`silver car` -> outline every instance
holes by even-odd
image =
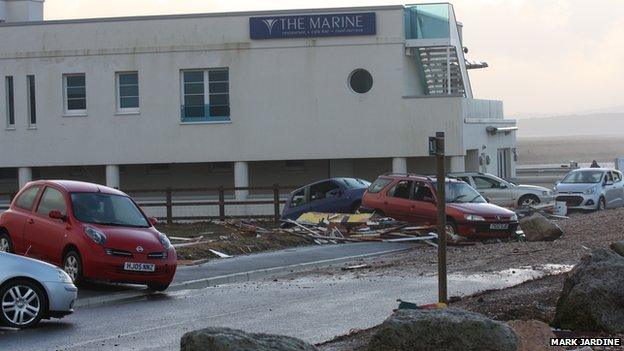
[[[601,168],[582,168],[568,173],[555,187],[556,200],[566,202],[568,209],[595,210],[624,206],[624,186],[623,175],[619,171]]]
[[[0,325],[16,328],[27,328],[36,324],[42,319],[61,318],[73,312],[73,306],[77,296],[77,289],[68,274],[56,266],[32,259],[0,251]]]
[[[470,185],[474,188],[483,196],[487,198],[490,202],[499,206],[510,208],[516,208],[546,203],[550,203],[554,201],[553,191],[543,187],[528,185],[518,185],[507,181],[491,174],[473,172],[475,173],[453,173],[448,176],[462,180]]]

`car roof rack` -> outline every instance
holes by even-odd
[[[430,176],[421,174],[411,173],[392,172],[388,172],[381,175],[386,176],[397,176],[412,177],[416,177],[425,178],[429,180],[431,180]]]

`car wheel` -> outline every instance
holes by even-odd
[[[170,283],[165,284],[157,283],[147,283],[148,289],[155,291],[163,291],[165,290],[169,287]]]
[[[80,285],[83,281],[83,274],[81,258],[79,254],[75,251],[71,250],[64,256],[63,263],[63,269],[70,277],[75,285]]]
[[[606,209],[606,201],[604,197],[600,197],[597,208],[598,211],[601,211]]]
[[[0,252],[4,252],[11,253],[13,252],[12,243],[10,237],[6,234],[0,234]]]
[[[528,207],[537,205],[540,203],[540,199],[536,196],[531,194],[528,194],[521,196],[517,204],[521,207]]]
[[[453,236],[458,235],[457,225],[455,223],[453,219],[449,218],[447,218],[446,223],[446,231],[448,235]]]
[[[0,289],[1,307],[0,319],[5,325],[15,328],[28,328],[33,326],[39,322],[47,311],[47,300],[45,295],[39,286],[31,281],[19,279],[10,282]]]

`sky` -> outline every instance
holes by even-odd
[[[470,71],[474,98],[504,100],[505,115],[515,118],[597,112],[624,112],[624,0],[454,0],[453,4],[457,18],[464,24],[464,45],[469,47],[469,58],[486,61],[490,68]],[[399,4],[396,0],[263,0],[46,0],[44,14],[45,20],[141,15],[311,8]]]

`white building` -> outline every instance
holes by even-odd
[[[428,137],[441,130],[446,133],[447,166],[451,171],[481,170],[507,177],[515,176],[515,120],[504,119],[502,101],[474,100],[467,69],[488,66],[466,60],[462,34],[451,5],[442,4],[184,15],[50,21],[42,21],[43,0],[0,0],[0,117],[6,125],[0,131],[0,193],[13,191],[32,178],[83,179],[128,189],[180,187],[298,185],[332,176],[355,176],[371,180],[384,171],[434,173],[434,159],[429,156]],[[245,198],[248,193],[239,190],[237,198]]]

